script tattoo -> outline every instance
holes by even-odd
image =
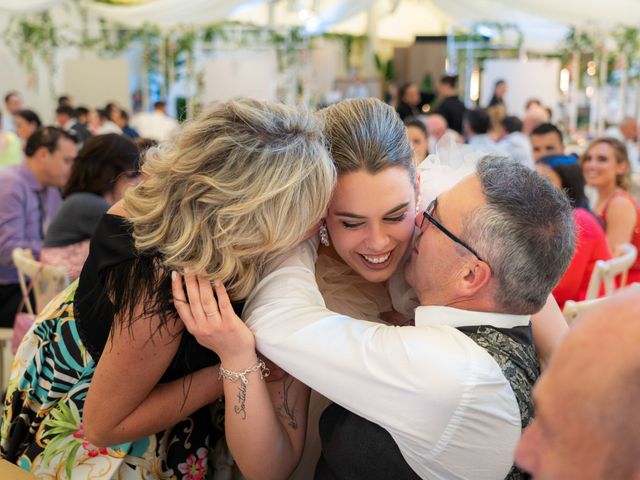
[[[239,389],[237,396],[238,402],[239,400],[239,405],[234,406],[234,412],[239,415],[242,415],[242,420],[245,420],[247,415],[246,410],[246,404],[247,386],[244,382],[240,382]]]
[[[294,382],[294,378],[286,376],[283,380],[282,404],[278,411],[279,415],[284,419],[288,420],[288,425],[294,430],[298,428],[298,424],[295,415],[295,408],[292,408],[289,404],[289,391]]]

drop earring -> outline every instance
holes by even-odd
[[[330,245],[329,237],[328,232],[326,225],[325,219],[321,219],[321,224],[319,230],[320,241],[323,246],[329,247]]]
[[[420,204],[421,206],[421,194],[418,194],[416,203],[415,210],[416,216],[420,214],[421,209]]]

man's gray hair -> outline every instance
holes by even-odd
[[[477,172],[487,203],[470,213],[465,221],[463,238],[475,247],[491,268],[495,286],[495,303],[503,312],[515,314],[533,314],[541,309],[568,266],[575,249],[574,219],[568,197],[548,180],[535,172],[511,160],[489,156],[484,158],[478,163]]]

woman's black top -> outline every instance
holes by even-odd
[[[123,289],[134,284],[133,279],[137,270],[148,271],[157,265],[158,256],[138,252],[135,248],[131,225],[126,218],[120,216],[105,214],[99,224],[91,241],[90,252],[81,274],[74,301],[74,312],[82,342],[96,362],[105,348],[114,320],[115,309],[109,298],[105,280],[107,273],[116,279],[122,279]],[[195,371],[219,363],[219,357],[210,350],[200,345],[193,336],[185,330],[182,336],[180,345],[176,354],[160,382],[169,382]],[[160,287],[161,297],[170,299],[171,295],[170,275],[166,275]],[[242,304],[234,303],[234,311],[241,312]],[[163,341],[157,341],[157,348],[163,348]]]

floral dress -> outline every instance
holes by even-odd
[[[138,440],[104,448],[95,447],[84,437],[83,420],[84,404],[100,352],[96,352],[96,332],[102,336],[99,316],[78,315],[78,298],[86,269],[96,265],[91,259],[104,263],[104,249],[92,243],[92,250],[80,280],[73,283],[46,306],[24,338],[16,354],[2,412],[0,431],[0,456],[43,479],[127,479],[198,480],[209,478],[232,478],[233,462],[225,450],[223,420],[224,405],[219,401],[210,407],[202,408],[169,429]],[[217,356],[208,350],[198,351],[194,337],[184,334],[178,353],[160,382],[179,378],[206,365],[218,363]],[[126,221],[107,215],[96,232],[96,242],[107,242],[107,251],[129,252],[133,244]],[[220,460],[216,466],[210,460],[212,454]],[[104,398],[104,408],[109,408],[109,398]],[[114,239],[119,248],[113,249]]]

